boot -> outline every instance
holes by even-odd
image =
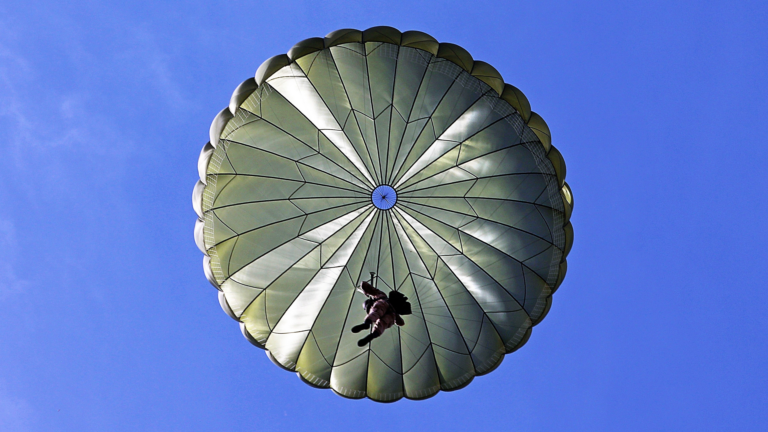
[[[358,333],[362,331],[370,328],[371,323],[370,321],[366,319],[364,323],[352,327],[351,331],[354,333]]]
[[[363,338],[358,341],[358,346],[361,347],[365,346],[380,335],[371,333],[372,334],[367,335]]]

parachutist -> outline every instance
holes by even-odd
[[[369,283],[364,281],[362,284],[362,292],[369,298],[364,301],[363,306],[367,314],[364,323],[355,326],[351,329],[354,334],[370,328],[373,324],[373,330],[363,338],[358,341],[358,346],[362,347],[381,335],[387,329],[396,323],[399,327],[406,324],[400,315],[406,315],[411,313],[411,308],[405,296],[396,291],[391,292],[389,297],[383,292],[377,289]]]

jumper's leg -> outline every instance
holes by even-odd
[[[374,339],[380,336],[381,334],[382,333],[373,332],[358,341],[358,347],[362,347],[369,343]]]
[[[363,324],[360,324],[352,327],[351,331],[354,333],[358,333],[369,328],[370,328],[371,322],[370,320],[366,318]]]

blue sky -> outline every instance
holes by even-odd
[[[11,2],[0,4],[0,248],[0,431],[73,431],[358,430],[386,415],[379,429],[440,430],[476,427],[529,431],[764,430],[768,422],[768,308],[764,170],[768,129],[768,5],[757,1],[723,2],[329,2],[321,6],[309,1],[249,2]],[[218,306],[215,289],[206,282],[192,234],[195,218],[190,198],[197,175],[196,161],[214,115],[228,103],[231,92],[267,58],[287,51],[296,42],[341,28],[366,28],[377,25],[425,31],[441,41],[459,44],[500,71],[506,81],[520,88],[551,127],[554,143],[564,155],[575,200],[575,241],[565,282],[555,295],[552,309],[523,349],[507,357],[498,369],[461,390],[420,402],[404,401],[387,405],[342,399],[330,391],[312,389],[278,368],[243,338],[237,326]]]

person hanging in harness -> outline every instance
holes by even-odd
[[[391,291],[389,297],[383,292],[375,288],[368,282],[364,281],[362,284],[362,292],[368,297],[364,302],[363,306],[367,314],[364,323],[355,326],[351,329],[354,334],[370,328],[373,324],[373,330],[367,335],[358,341],[358,346],[362,347],[381,335],[387,329],[394,325],[402,326],[406,324],[400,315],[411,315],[411,306],[404,295],[396,291]]]

